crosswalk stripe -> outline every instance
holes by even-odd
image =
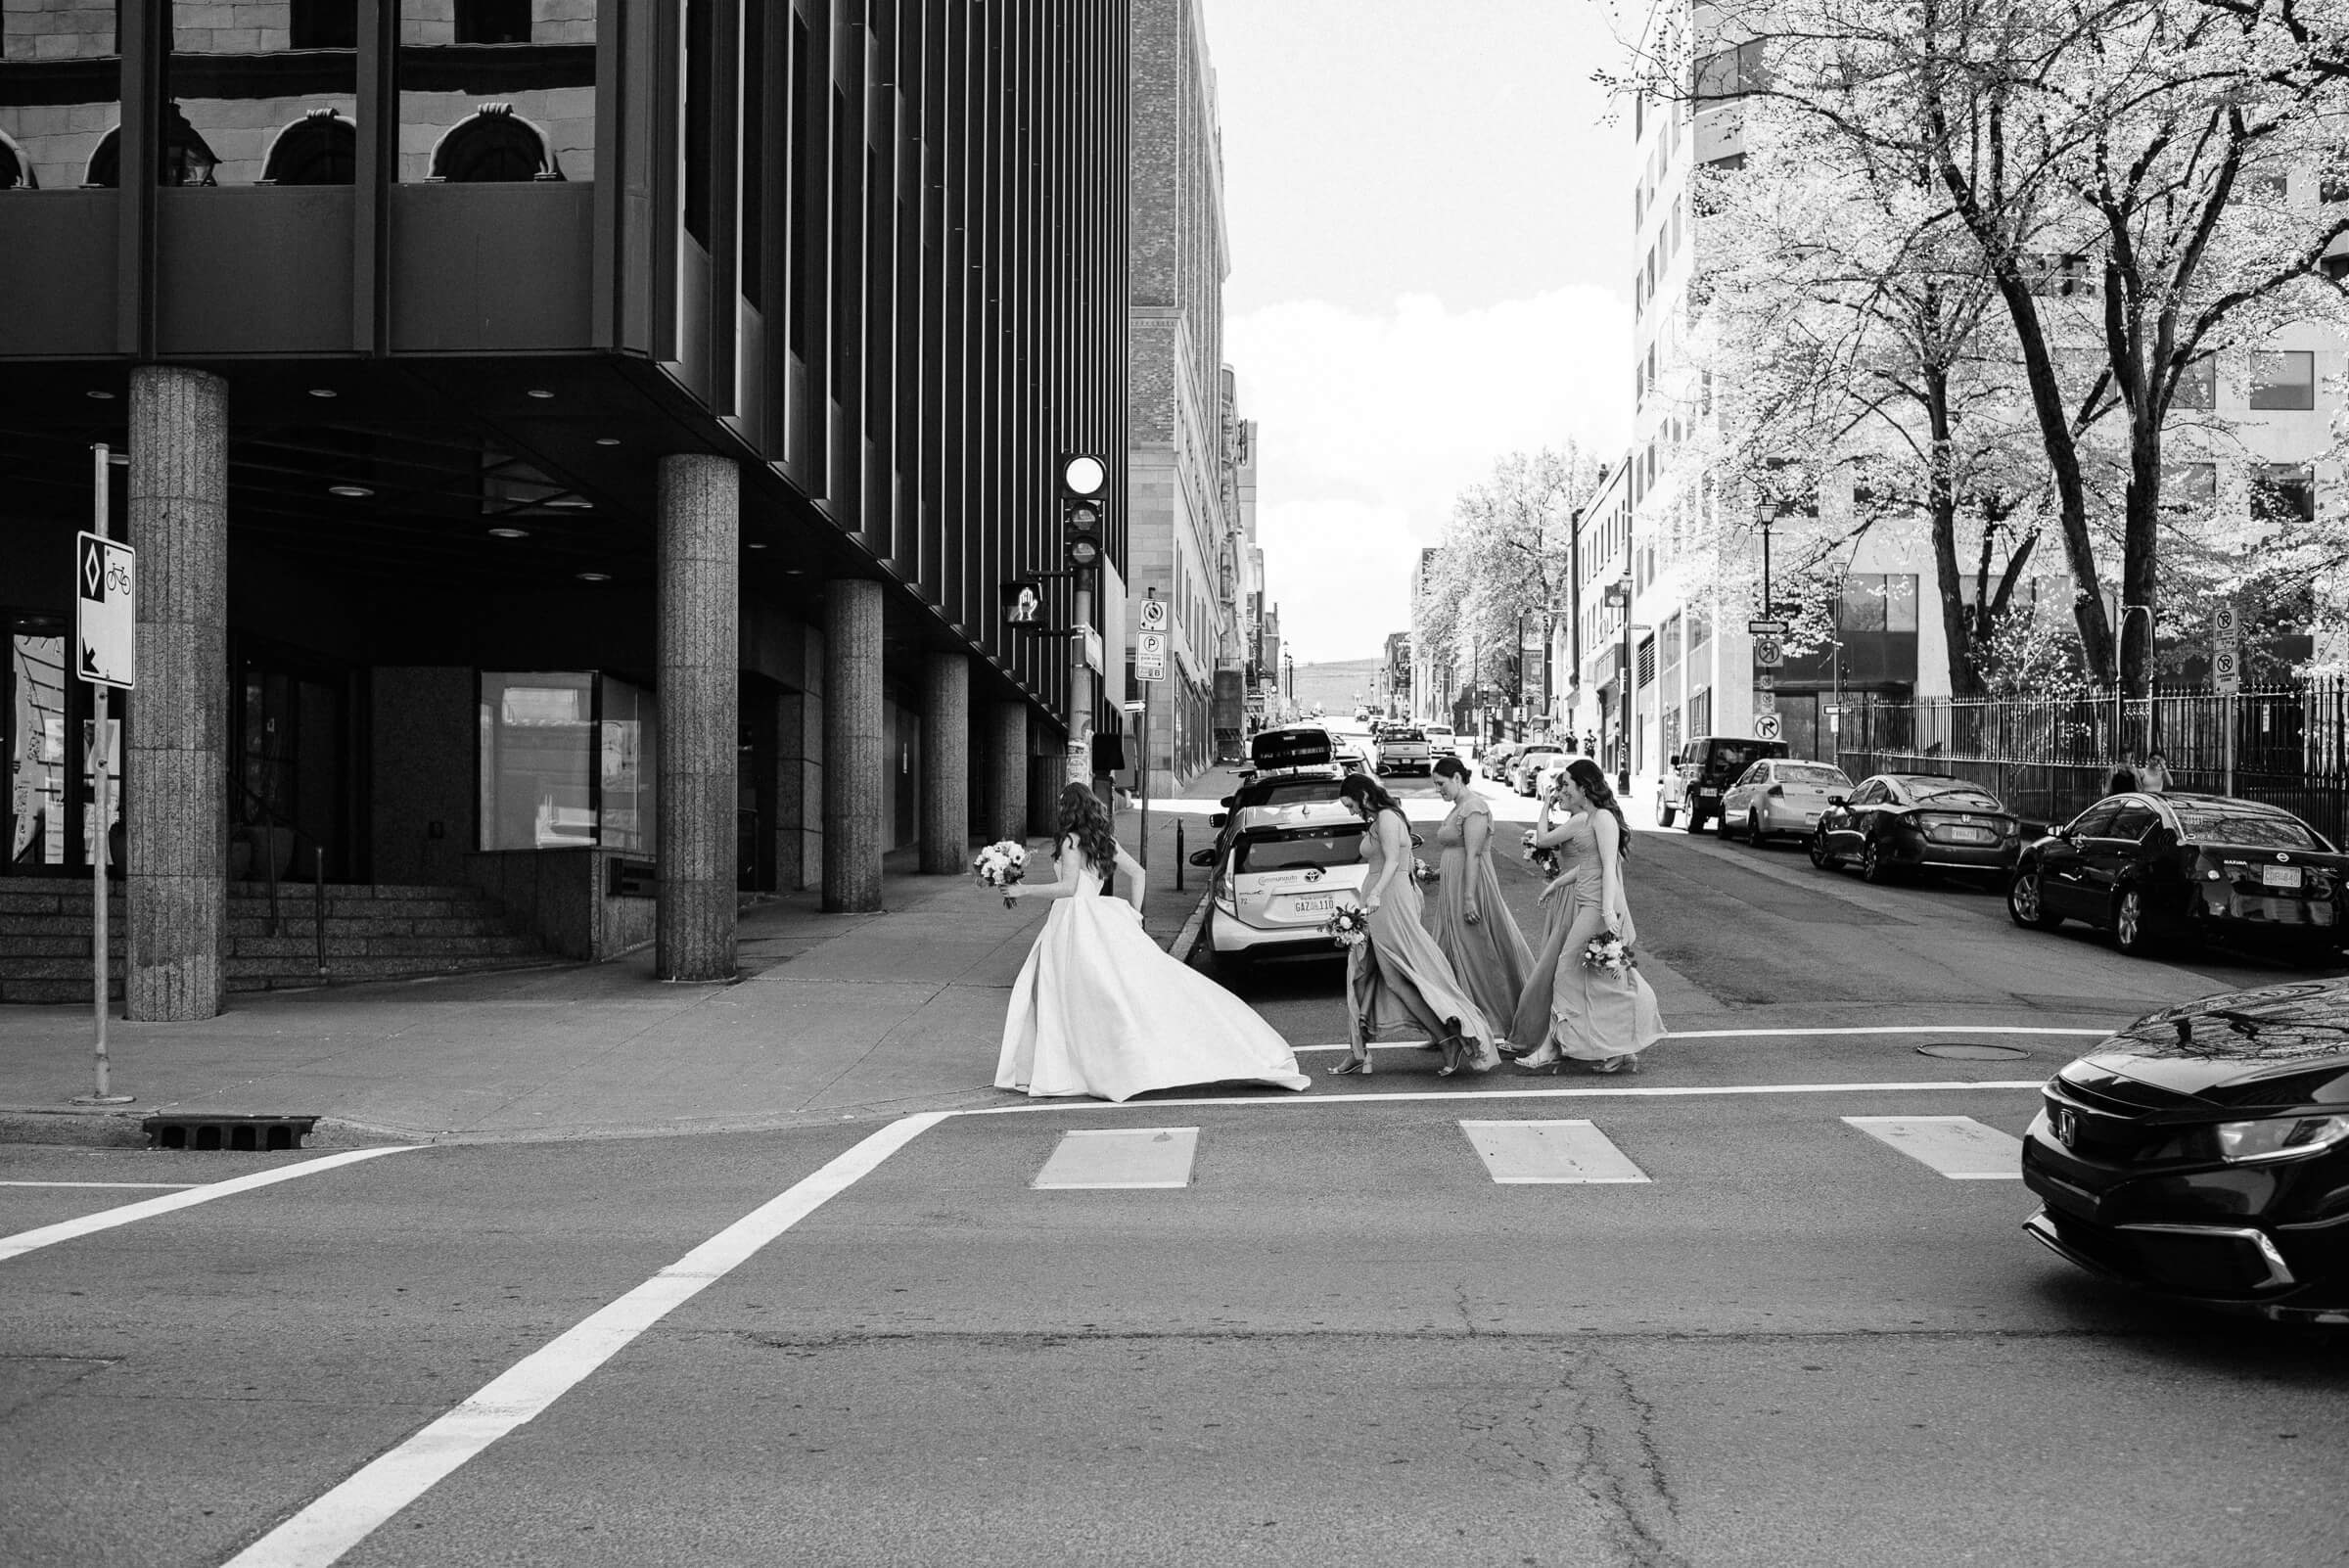
[[[2017,1138],[1964,1116],[1921,1116],[1917,1117],[1843,1117],[1843,1122],[1955,1180],[2020,1179],[2021,1142]]]
[[[1199,1129],[1187,1128],[1073,1130],[1064,1132],[1031,1186],[1037,1189],[1103,1189],[1180,1188],[1189,1186]]]
[[[1497,1184],[1611,1184],[1647,1182],[1651,1179],[1589,1120],[1509,1121],[1461,1121],[1459,1125]]]

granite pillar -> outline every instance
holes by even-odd
[[[880,582],[843,577],[826,584],[822,908],[834,912],[871,912],[881,908],[884,815],[890,809],[883,676],[883,592]]]
[[[990,842],[1024,841],[1029,834],[1028,786],[1030,766],[1029,706],[1022,700],[996,702],[990,707],[986,756],[988,819],[983,828]]]
[[[130,697],[125,760],[126,1017],[163,1023],[207,1018],[220,1012],[226,980],[229,679],[226,661],[228,405],[225,380],[199,370],[152,365],[133,367],[130,380],[128,529],[138,559],[136,652],[138,688]]]
[[[656,525],[659,684],[658,901],[655,924],[657,976],[679,981],[729,980],[735,973],[739,691],[739,474],[733,459],[682,453],[660,459]]]
[[[921,782],[921,870],[927,875],[960,874],[967,869],[970,831],[969,816],[970,751],[969,656],[962,652],[931,652],[925,670],[922,747],[924,767]]]

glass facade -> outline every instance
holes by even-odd
[[[590,180],[595,173],[596,0],[410,0],[400,9],[398,179],[402,182],[456,183]]]
[[[355,159],[356,81],[355,0],[310,0],[305,4],[220,5],[209,0],[175,0],[171,7],[170,52],[165,63],[164,157],[159,171],[160,183],[180,186],[351,184]]]
[[[95,166],[102,144],[108,147],[119,117],[120,69],[114,6],[77,0],[12,0],[0,10],[0,189],[70,190],[85,185],[113,185],[111,158],[105,166]]]
[[[62,867],[69,864],[66,808],[68,786],[66,688],[63,672],[65,637],[18,631],[11,636],[8,742],[10,776],[9,865],[13,868]]]
[[[657,704],[652,692],[591,671],[484,672],[480,677],[480,847],[484,852],[601,847],[651,855],[656,842]]]

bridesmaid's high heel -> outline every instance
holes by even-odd
[[[1330,1076],[1358,1075],[1366,1077],[1372,1075],[1372,1064],[1366,1049],[1361,1056],[1352,1056],[1328,1069]]]
[[[1555,1073],[1562,1070],[1565,1060],[1562,1051],[1553,1043],[1547,1043],[1539,1049],[1518,1058],[1513,1065],[1518,1071],[1532,1073]]]
[[[1446,1019],[1451,1031],[1435,1042],[1443,1053],[1443,1065],[1439,1067],[1437,1077],[1450,1077],[1460,1071],[1467,1052],[1466,1042],[1459,1029],[1459,1019]]]

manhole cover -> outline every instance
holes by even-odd
[[[2026,1057],[2029,1053],[2021,1048],[2006,1045],[1955,1042],[1943,1042],[1916,1047],[1919,1054],[1938,1058],[1967,1060],[2006,1060]]]

